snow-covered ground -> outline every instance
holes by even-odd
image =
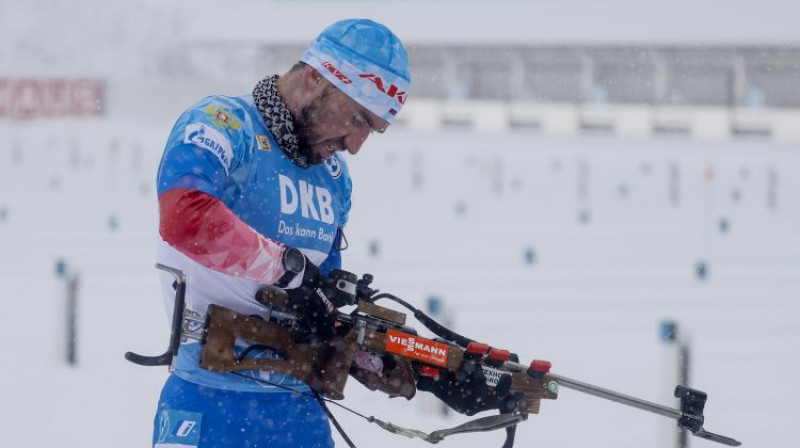
[[[708,392],[707,429],[740,438],[749,447],[791,446],[793,425],[799,421],[800,321],[800,157],[797,148],[756,141],[701,144],[687,140],[617,140],[595,137],[553,139],[530,133],[411,132],[398,129],[372,139],[357,157],[349,158],[355,191],[344,267],[375,275],[375,285],[421,306],[432,294],[443,298],[460,333],[518,352],[523,360],[549,359],[554,372],[662,403],[669,396],[658,326],[663,319],[675,319],[693,347],[692,385]],[[156,230],[155,168],[171,123],[144,125],[100,121],[0,123],[0,292],[3,306],[0,420],[2,446],[148,447],[155,402],[167,369],[137,367],[123,360],[125,350],[155,355],[166,348],[168,331],[153,265]],[[666,419],[564,389],[557,401],[549,401],[517,431],[518,447],[658,447]],[[351,382],[344,403],[365,414],[430,431],[466,420],[424,413],[419,402],[384,398]],[[63,286],[54,274],[59,258],[80,274],[78,367],[67,367],[62,359]],[[428,445],[390,434],[332,407],[358,446],[406,447]],[[500,446],[502,433],[455,436],[439,444],[444,447]],[[697,276],[698,263],[706,264],[706,278]],[[713,446],[696,438],[693,446]]]

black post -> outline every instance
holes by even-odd
[[[78,299],[79,275],[71,270],[66,260],[62,259],[57,259],[55,265],[55,273],[57,278],[62,282],[64,294],[63,298],[58,298],[63,301],[63,308],[59,307],[59,311],[64,314],[57,317],[64,320],[59,323],[63,324],[63,328],[59,328],[59,332],[64,332],[60,334],[56,337],[63,337],[64,359],[69,366],[77,366],[77,351]]]
[[[77,309],[78,303],[78,293],[79,279],[76,274],[72,274],[67,277],[66,298],[66,311],[65,315],[66,323],[66,332],[65,336],[66,342],[66,360],[67,364],[73,366],[77,365],[77,329],[78,313]]]
[[[689,387],[690,383],[690,350],[688,342],[681,340],[680,345],[680,353],[679,357],[680,361],[680,365],[679,384],[682,386]],[[678,448],[689,448],[689,442],[688,431],[684,428],[680,428],[677,444]]]

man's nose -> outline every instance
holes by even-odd
[[[362,131],[360,130],[354,130],[344,139],[344,143],[346,148],[349,153],[353,155],[357,154],[364,143],[370,134],[369,130]]]

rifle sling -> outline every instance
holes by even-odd
[[[486,432],[514,426],[527,418],[522,414],[501,414],[497,415],[477,418],[451,428],[436,430],[430,433],[426,433],[422,431],[418,430],[400,427],[390,422],[385,422],[374,417],[369,417],[369,421],[375,423],[382,428],[390,432],[412,438],[419,438],[433,444],[438,443],[446,437],[455,434],[477,432]]]

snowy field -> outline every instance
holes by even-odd
[[[665,404],[671,390],[658,329],[661,320],[675,319],[694,350],[691,385],[708,392],[707,429],[737,438],[751,448],[793,446],[794,425],[800,420],[800,316],[800,150],[760,141],[700,143],[679,139],[621,141],[604,137],[548,138],[532,133],[486,134],[457,131],[418,133],[399,129],[374,138],[350,164],[355,189],[345,262],[346,269],[375,274],[375,285],[422,307],[431,295],[443,298],[458,332],[519,353],[524,363],[533,358],[550,360],[556,373]],[[0,371],[2,447],[149,447],[154,406],[167,369],[138,367],[123,360],[125,350],[157,355],[166,348],[168,330],[153,264],[157,219],[153,177],[171,122],[152,127],[102,121],[0,124],[0,284],[5,319],[0,331],[4,363]],[[557,401],[549,401],[517,431],[517,447],[658,448],[670,420],[564,389]],[[425,412],[422,401],[391,400],[368,391],[353,380],[348,386],[344,403],[365,414],[428,431],[461,423],[465,418]],[[80,275],[77,367],[63,363],[63,285],[54,272],[59,259]],[[428,443],[393,435],[331,407],[358,446],[421,447]],[[439,444],[443,447],[501,446],[504,433],[453,436]],[[715,446],[696,438],[692,446]]]

